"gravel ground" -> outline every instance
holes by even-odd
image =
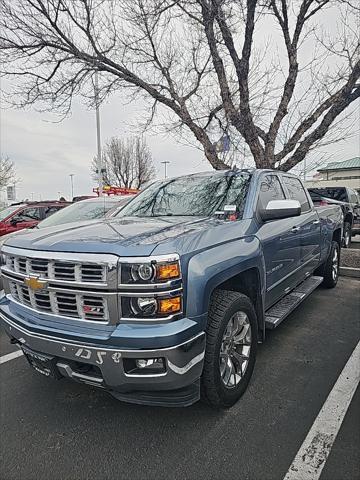
[[[341,254],[341,266],[345,267],[360,268],[360,251],[359,249],[355,249],[349,248],[351,249],[342,249]]]

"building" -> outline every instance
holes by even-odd
[[[330,186],[343,186],[355,189],[359,191],[360,189],[360,157],[356,157],[351,159],[340,162],[335,162],[329,163],[325,168],[319,168],[317,173],[313,176],[312,180],[306,181],[306,187],[315,187],[320,188]]]

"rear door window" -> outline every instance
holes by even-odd
[[[270,200],[280,200],[285,199],[285,196],[282,187],[278,178],[276,175],[265,175],[262,180],[260,185],[259,200],[259,209],[265,209]]]
[[[306,212],[310,210],[310,205],[306,194],[301,182],[296,178],[287,176],[283,176],[283,181],[288,191],[290,199],[299,200],[301,207],[301,211],[302,213]]]
[[[43,207],[43,218],[46,218],[50,216],[54,213],[63,208],[63,206],[56,205],[53,205],[49,206]]]

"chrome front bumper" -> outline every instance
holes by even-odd
[[[39,355],[43,354],[56,358],[56,366],[61,375],[82,383],[88,384],[105,389],[121,400],[135,403],[174,406],[187,406],[198,400],[200,395],[199,388],[199,379],[202,372],[205,347],[205,333],[203,332],[180,344],[172,347],[157,349],[137,350],[133,349],[129,350],[87,344],[73,343],[59,338],[32,332],[3,315],[0,315],[1,323],[11,340]],[[124,368],[124,359],[164,358],[165,371],[161,373],[149,374],[135,374],[127,373]],[[97,375],[84,374],[82,369],[77,366],[91,365],[96,368]]]

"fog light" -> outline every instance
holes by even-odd
[[[151,358],[149,359],[136,359],[136,366],[141,369],[149,367],[155,367],[157,366],[161,368],[163,367],[163,362],[161,358],[159,359],[155,358]]]
[[[166,372],[165,363],[165,358],[148,358],[146,359],[124,359],[124,369],[127,374],[140,375],[157,375],[162,374]]]
[[[128,358],[124,357],[123,362],[124,372],[128,375],[135,375],[137,376],[142,375],[146,376],[153,375],[160,375],[166,373],[166,367],[165,358]]]

